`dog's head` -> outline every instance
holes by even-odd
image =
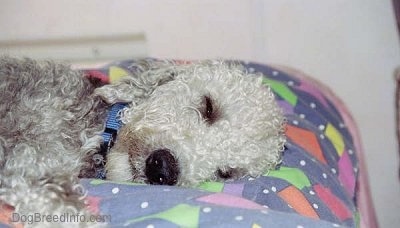
[[[262,84],[262,75],[249,75],[241,66],[218,61],[214,62],[200,62],[191,64],[164,66],[158,69],[150,69],[138,75],[136,79],[128,79],[116,85],[103,88],[97,92],[110,102],[123,101],[133,101],[132,105],[123,111],[121,118],[125,125],[119,132],[117,141],[107,157],[107,179],[122,181],[139,181],[153,184],[182,185],[192,185],[205,180],[214,180],[220,178],[235,178],[248,174],[255,176],[262,174],[273,168],[279,163],[285,140],[284,133],[284,118],[274,99],[269,87]]]

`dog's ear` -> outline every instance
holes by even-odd
[[[176,74],[172,69],[171,65],[160,64],[150,69],[147,69],[143,72],[138,72],[133,76],[127,76],[121,79],[114,84],[105,85],[96,89],[94,93],[97,96],[101,97],[106,103],[113,104],[119,102],[133,102],[137,100],[145,99],[153,92],[155,88],[170,81],[174,79]]]

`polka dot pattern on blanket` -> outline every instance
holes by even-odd
[[[141,227],[176,226],[199,226],[213,224],[241,227],[245,226],[258,227],[280,224],[286,227],[306,227],[313,226],[322,227],[357,226],[359,219],[355,203],[355,190],[358,167],[353,138],[340,113],[333,103],[325,97],[323,92],[309,82],[268,66],[254,63],[242,63],[249,72],[259,72],[265,75],[263,82],[271,87],[278,103],[283,110],[287,119],[286,133],[288,140],[280,168],[257,178],[247,177],[237,181],[224,183],[212,182],[203,183],[198,189],[158,186],[147,186],[135,184],[115,183],[83,180],[84,185],[89,189],[89,196],[99,198],[98,209],[102,214],[113,214],[113,224],[133,225]],[[134,73],[130,67],[132,60],[114,63],[104,68],[87,71],[104,75],[123,72]],[[116,71],[116,67],[123,70]]]

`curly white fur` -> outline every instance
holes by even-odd
[[[84,191],[79,184],[78,175],[89,177],[93,175],[91,157],[99,148],[102,141],[100,133],[103,128],[108,104],[119,102],[128,102],[132,104],[122,112],[121,118],[125,126],[120,130],[117,141],[107,158],[107,178],[113,180],[146,182],[146,161],[153,152],[162,149],[170,151],[179,171],[175,185],[194,185],[205,180],[214,180],[219,178],[218,172],[229,173],[235,178],[248,174],[257,176],[275,168],[279,162],[285,141],[284,130],[284,118],[269,87],[261,83],[262,76],[247,73],[240,65],[225,63],[221,61],[205,61],[176,66],[173,62],[164,62],[145,60],[131,66],[132,75],[125,78],[116,84],[96,88],[78,71],[71,70],[68,66],[50,62],[38,63],[29,59],[20,60],[2,56],[0,60],[0,148],[0,201],[13,206],[18,213],[27,214],[34,212],[45,214],[60,214],[65,212],[85,214]]]
[[[229,169],[240,170],[240,175],[249,174],[255,177],[274,168],[279,163],[285,140],[283,133],[284,119],[281,111],[274,101],[274,96],[269,87],[263,85],[261,75],[247,74],[241,66],[217,61],[212,62],[203,62],[185,65],[172,65],[167,62],[153,70],[148,70],[139,75],[139,79],[129,78],[116,85],[106,86],[96,91],[102,94],[105,99],[113,101],[138,101],[123,112],[121,118],[125,124],[114,147],[108,157],[107,168],[107,178],[112,180],[127,181],[146,181],[145,168],[145,161],[151,152],[160,149],[169,149],[178,162],[181,175],[177,181],[178,185],[194,185],[201,181],[218,179],[217,170],[225,171]],[[207,123],[201,113],[202,99],[206,96],[211,98],[220,115],[214,124]],[[147,88],[141,93],[149,96],[141,102],[137,99],[126,97],[126,93],[118,94],[120,86],[125,86],[127,91],[133,91],[136,87]]]
[[[0,200],[14,207],[16,212],[25,215],[33,213],[49,214],[76,213],[85,214],[84,207],[84,191],[79,183],[78,175],[83,163],[84,158],[97,151],[102,139],[99,135],[103,127],[103,119],[106,113],[105,107],[101,100],[90,95],[94,89],[89,82],[83,78],[80,72],[72,70],[67,66],[50,62],[38,63],[29,59],[19,60],[6,57],[1,57],[0,62],[0,160]]]

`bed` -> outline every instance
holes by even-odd
[[[245,177],[239,180],[226,182],[205,182],[194,188],[187,188],[172,186],[159,186],[134,183],[119,183],[98,179],[82,179],[81,183],[87,190],[86,202],[90,211],[100,220],[111,226],[150,227],[312,227],[377,227],[376,219],[371,200],[361,144],[355,123],[344,105],[327,87],[297,71],[281,66],[272,66],[249,62],[241,62],[249,72],[262,72],[265,76],[263,83],[270,85],[276,96],[276,100],[284,112],[287,120],[286,133],[288,140],[285,149],[282,163],[277,170],[267,172],[259,177]],[[127,68],[136,60],[117,61],[97,68],[83,70],[87,76],[97,78],[104,82],[109,83],[127,74],[134,74]],[[2,209],[0,219],[6,227],[13,208]]]

